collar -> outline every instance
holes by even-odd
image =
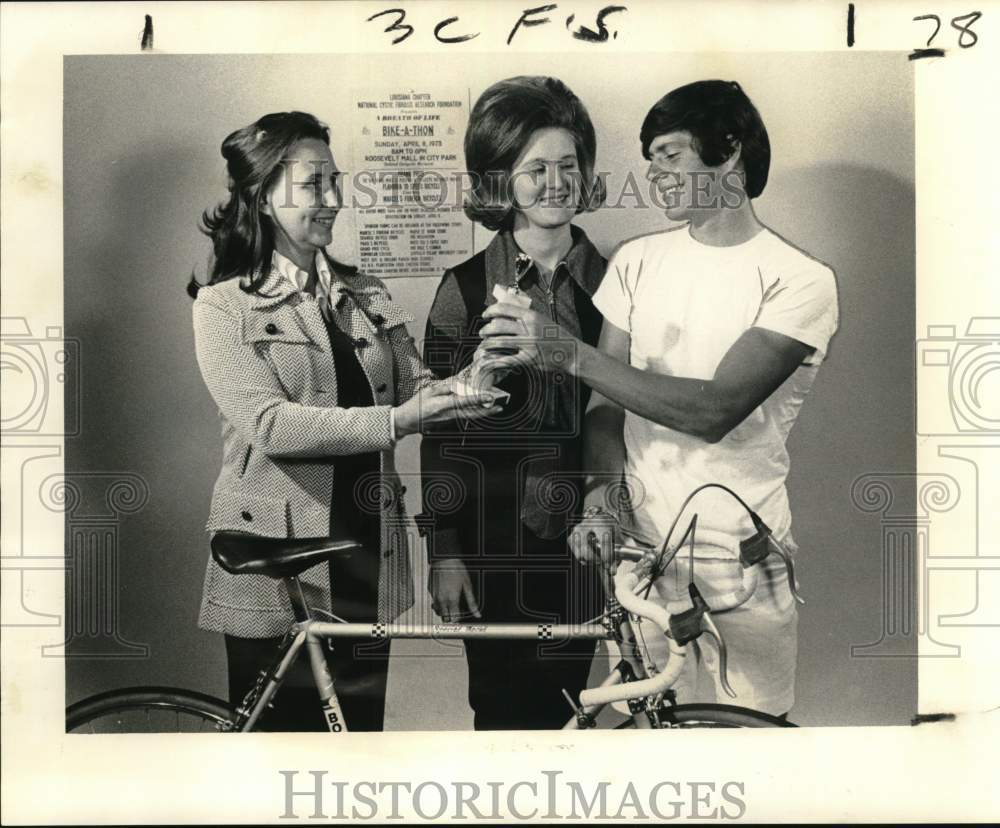
[[[507,286],[514,284],[515,278],[520,277],[521,283],[532,270],[537,271],[533,260],[518,247],[511,231],[505,230],[497,233],[485,251],[485,262],[488,281]],[[564,267],[575,282],[589,295],[594,295],[605,272],[604,261],[583,230],[571,224],[573,244],[556,269]],[[488,294],[492,289],[492,284],[488,284]]]
[[[314,260],[318,277],[317,282],[310,291],[310,276],[308,272],[300,268],[292,261],[275,250],[272,254],[272,270],[277,272],[294,290],[311,292],[318,299],[329,297],[331,290],[331,273],[326,259],[321,250],[317,250]]]
[[[277,304],[296,294],[306,292],[309,285],[309,274],[289,259],[275,250],[272,254],[270,270],[259,291],[251,300],[251,305],[257,308],[266,307]],[[315,263],[318,276],[314,294],[316,298],[330,297],[334,306],[340,299],[339,293],[344,284],[331,268],[323,250],[316,251]]]

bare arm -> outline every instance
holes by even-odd
[[[662,375],[634,368],[602,351],[584,346],[578,347],[575,368],[577,375],[597,392],[639,415],[654,422],[710,442],[718,442],[770,396],[795,370],[812,351],[811,347],[792,338],[769,330],[754,327],[746,331],[724,355],[711,381]]]
[[[599,395],[648,420],[710,442],[718,442],[772,394],[813,351],[813,347],[793,338],[765,328],[752,327],[741,335],[725,354],[711,379],[695,379],[659,374],[629,366],[627,355],[614,356],[577,340],[562,330],[557,337],[551,335],[552,322],[533,310],[497,302],[483,313],[491,321],[483,328],[481,350],[517,346],[519,354],[495,360],[497,365],[510,365],[522,362],[538,362],[543,365],[561,364],[585,382]]]

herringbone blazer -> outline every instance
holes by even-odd
[[[220,412],[223,443],[222,467],[214,487],[207,530],[241,530],[267,537],[322,537],[330,534],[330,502],[338,455],[378,451],[381,459],[381,479],[361,482],[356,492],[359,508],[381,518],[381,560],[378,589],[379,618],[392,621],[414,603],[403,489],[394,468],[390,411],[435,379],[423,364],[405,324],[414,318],[393,302],[381,280],[359,273],[349,274],[331,263],[333,320],[358,343],[358,358],[372,388],[373,407],[339,409],[337,382],[330,342],[318,303],[272,270],[258,295],[245,292],[235,278],[200,290],[193,309],[196,354],[202,376]],[[201,628],[244,637],[270,637],[282,634],[294,619],[282,584],[264,576],[228,574],[209,557],[199,620]],[[330,588],[326,565],[310,569],[300,577],[309,605],[330,610]]]

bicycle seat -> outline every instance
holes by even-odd
[[[223,569],[232,574],[257,574],[275,578],[292,577],[311,567],[337,557],[347,557],[363,548],[359,541],[352,538],[323,537],[319,538],[266,538],[235,531],[222,531],[214,534],[211,540],[211,549],[213,557]]]

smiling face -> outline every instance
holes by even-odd
[[[282,165],[282,171],[261,208],[272,224],[276,250],[305,270],[309,270],[317,250],[331,244],[332,228],[342,204],[338,180],[339,174],[329,147],[321,140],[310,138],[299,141],[292,146]]]
[[[649,146],[650,165],[646,177],[656,187],[658,204],[663,207],[668,218],[677,221],[696,220],[721,209],[739,206],[743,183],[737,168],[739,150],[719,166],[708,166],[702,160],[688,131],[676,131],[655,137]]]
[[[531,225],[550,229],[560,227],[570,222],[577,212],[580,196],[580,173],[576,147],[571,134],[566,130],[559,128],[547,128],[535,131],[511,170],[512,190],[516,212]]]

